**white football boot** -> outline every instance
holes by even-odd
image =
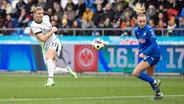
[[[76,79],[79,77],[77,75],[71,68],[67,67],[66,68],[71,76],[75,78]]]
[[[48,78],[47,83],[46,82],[45,87],[50,87],[55,85],[55,81],[54,83],[53,78]]]

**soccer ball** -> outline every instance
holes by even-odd
[[[92,43],[92,47],[96,50],[102,50],[100,49],[104,48],[104,43],[103,39],[99,38],[95,38]]]

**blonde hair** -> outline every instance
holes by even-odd
[[[32,6],[30,11],[34,13],[38,10],[42,10],[44,9],[40,6],[34,5]]]
[[[136,15],[143,14],[146,12],[145,8],[145,4],[140,4],[139,2],[134,5],[136,6],[133,6],[133,10],[138,14]]]

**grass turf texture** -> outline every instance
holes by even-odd
[[[154,94],[149,84],[132,76],[128,77],[118,76],[79,76],[78,80],[73,79],[70,75],[59,75],[55,76],[55,81],[56,85],[54,87],[50,87],[46,88],[44,85],[47,79],[47,74],[40,75],[28,74],[0,74],[0,104],[149,104],[179,104],[184,101],[184,78],[179,78],[159,77],[162,82],[161,89],[165,96],[162,100],[158,100],[154,101],[150,100]]]

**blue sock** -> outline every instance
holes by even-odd
[[[148,74],[141,72],[139,76],[138,77],[138,78],[150,83],[153,84],[154,80],[154,78],[150,77]]]
[[[150,83],[150,84],[152,88],[154,92],[155,90],[154,84]],[[160,88],[159,90],[158,88],[156,93],[155,91],[156,95],[157,94],[161,92]]]
[[[159,88],[156,93],[155,91],[156,94],[159,94],[161,92]]]
[[[154,92],[155,90],[154,84],[150,83],[150,84],[152,88]]]

